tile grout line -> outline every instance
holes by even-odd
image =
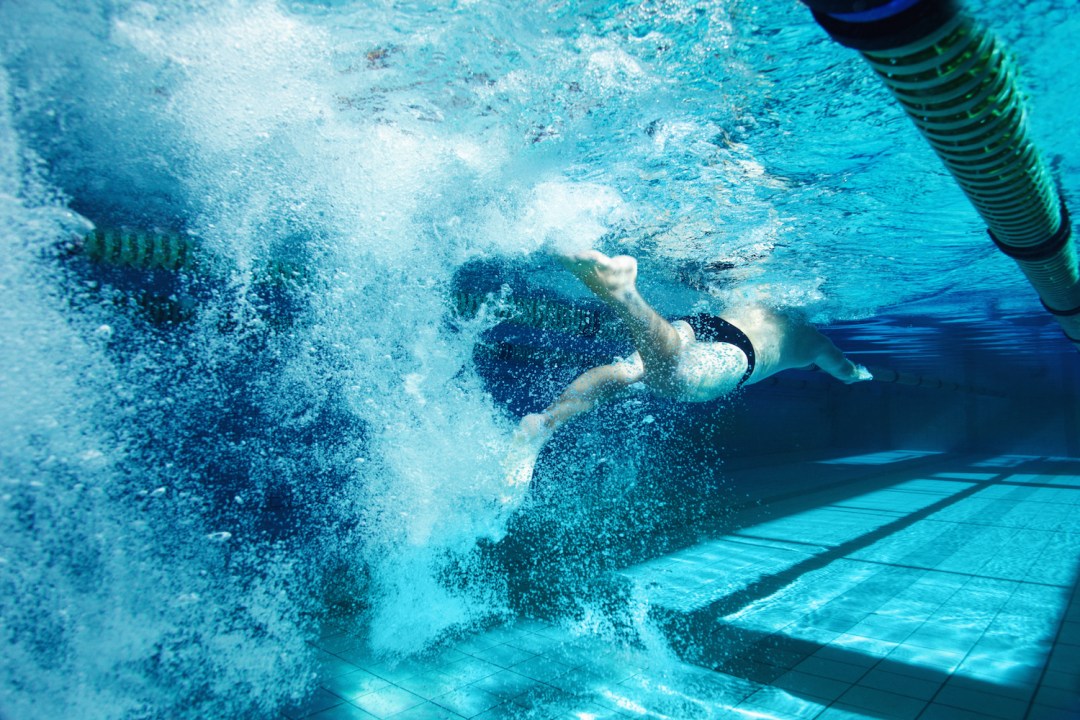
[[[1029,720],[1035,706],[1035,702],[1039,691],[1042,687],[1047,673],[1049,669],[1050,659],[1057,647],[1066,622],[1066,618],[1069,610],[1077,600],[1080,595],[1080,591],[1078,591],[1078,585],[1074,585],[1072,592],[1059,619],[1058,626],[1054,634],[1052,643],[1044,665],[1041,671],[1033,693],[1027,709],[1022,720]]]

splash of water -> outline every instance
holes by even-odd
[[[0,358],[4,425],[0,506],[2,610],[3,661],[0,706],[8,717],[58,717],[74,713],[84,717],[143,716],[152,708],[166,710],[183,695],[202,694],[201,709],[264,706],[258,699],[235,702],[232,687],[258,686],[257,674],[276,665],[295,668],[288,657],[300,651],[295,633],[281,627],[289,621],[273,611],[273,586],[222,575],[222,550],[207,538],[198,517],[184,513],[167,489],[139,498],[139,489],[153,486],[152,470],[131,462],[131,448],[118,435],[117,414],[132,417],[137,413],[124,378],[107,354],[112,328],[97,324],[96,312],[73,318],[58,287],[67,279],[46,261],[64,243],[86,231],[88,222],[66,209],[37,172],[34,153],[20,144],[13,126],[8,76],[0,73],[0,141],[3,145],[0,239],[4,256],[0,303],[5,340]],[[166,688],[180,674],[185,675],[186,693]],[[281,566],[272,560],[262,566],[267,579],[279,573]],[[185,527],[169,526],[168,514],[179,510]],[[227,651],[233,645],[247,646],[242,654]],[[238,566],[253,559],[235,557]],[[256,627],[264,638],[251,637]]]
[[[4,278],[4,495],[0,513],[5,653],[0,708],[16,717],[202,717],[268,713],[311,687],[311,657],[304,644],[329,591],[366,611],[364,633],[379,651],[402,655],[506,611],[505,589],[476,553],[476,539],[501,532],[499,462],[509,425],[471,370],[471,348],[492,317],[462,323],[447,318],[449,283],[463,261],[490,253],[527,253],[543,243],[600,236],[619,197],[603,184],[560,179],[549,160],[510,163],[511,150],[529,141],[495,128],[482,145],[470,123],[428,125],[440,108],[407,100],[407,83],[386,94],[381,51],[343,59],[325,29],[268,1],[90,7],[42,4],[31,11],[8,7],[5,19],[21,31],[4,49],[2,139]],[[163,330],[124,310],[130,279],[62,258],[89,224],[68,206],[109,222],[169,229],[184,234],[201,255],[188,276],[167,280],[169,298],[191,309],[187,326]],[[304,269],[292,285],[268,281],[267,268],[284,259]],[[492,202],[511,164],[519,189]],[[484,232],[496,212],[509,220],[511,233]],[[358,108],[380,92],[399,109]],[[326,71],[353,61],[372,65],[359,74]],[[49,176],[33,172],[35,152],[48,159]]]
[[[263,0],[69,3],[0,4],[0,24],[13,29],[0,49],[0,232],[5,260],[0,282],[4,489],[0,511],[3,640],[1,710],[17,717],[201,717],[268,713],[311,686],[311,662],[305,645],[331,598],[362,612],[359,628],[378,651],[402,656],[508,612],[506,583],[476,550],[477,539],[502,534],[500,467],[510,424],[473,369],[473,346],[495,317],[484,312],[469,322],[448,316],[455,272],[471,260],[513,259],[600,243],[666,260],[766,262],[784,225],[768,198],[788,186],[767,172],[740,138],[752,123],[751,92],[730,78],[749,71],[732,61],[730,13],[718,3],[540,3],[524,10],[492,2],[459,3],[438,10],[424,3],[280,3]],[[179,233],[198,251],[198,262],[179,278],[134,278],[66,257],[89,221]],[[186,321],[163,327],[140,316],[132,287],[182,310]],[[816,301],[817,277],[787,292],[796,301]],[[724,103],[701,100],[699,92],[726,91]],[[748,270],[739,280],[776,282]]]

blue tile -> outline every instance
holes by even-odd
[[[328,709],[320,712],[314,715],[309,716],[310,720],[376,720],[376,717],[349,703],[345,702]]]
[[[568,692],[581,692],[595,695],[633,676],[633,672],[628,671],[628,674],[621,673],[613,675],[588,667],[581,667],[570,671],[551,680],[549,684],[553,687]]]
[[[532,618],[519,618],[515,624],[515,628],[521,632],[526,633],[537,633],[544,634],[550,631],[565,632],[556,625],[546,621]]]
[[[460,681],[462,685],[471,684],[483,678],[500,672],[503,668],[473,657],[470,657],[464,660],[453,663],[443,669],[443,674]]]
[[[353,704],[377,717],[384,718],[394,715],[424,703],[425,699],[396,686],[391,685],[363,695],[353,700]]]
[[[766,687],[748,697],[736,707],[743,709],[752,709],[763,710],[775,717],[785,717],[807,719],[813,718],[821,713],[826,703],[796,696],[774,687]]]
[[[952,627],[930,622],[907,637],[903,644],[915,646],[932,650],[941,650],[959,653],[965,653],[970,650],[982,635],[982,629]]]
[[[863,708],[879,717],[900,720],[913,720],[926,705],[926,701],[861,685],[852,688],[839,698],[839,702],[846,705]]]
[[[792,637],[809,643],[815,645],[824,646],[829,644],[843,633],[823,629],[815,627],[807,623],[807,618],[804,617],[786,631]]]
[[[898,594],[895,598],[887,602],[878,609],[874,614],[912,621],[925,621],[935,613],[940,607],[940,603],[930,601],[916,596],[908,598]]]
[[[968,687],[960,686],[950,681],[940,691],[934,699],[934,703],[955,707],[980,713],[987,717],[1001,718],[1005,720],[1022,720],[1028,706],[1028,702],[989,693],[977,691]]]
[[[398,686],[429,700],[468,685],[459,678],[434,671],[424,673],[419,673],[398,682]]]
[[[1039,704],[1034,704],[1031,708],[1030,712],[1026,720],[1076,720],[1078,713],[1074,710],[1066,710]]]
[[[1080,657],[1076,651],[1078,647],[1067,645],[1059,645],[1054,647],[1051,653],[1046,669],[1059,672],[1074,672],[1076,668],[1080,668]]]
[[[391,720],[462,720],[463,716],[433,703],[428,702],[409,709],[403,712],[391,716]]]
[[[879,639],[863,637],[856,634],[845,633],[840,635],[825,648],[815,654],[829,659],[836,659],[853,664],[870,666],[875,664],[882,658],[887,656],[897,647],[898,643]]]
[[[522,627],[518,627],[515,623],[509,623],[504,625],[492,628],[474,636],[469,640],[481,647],[490,647],[506,643],[529,632]]]
[[[479,634],[470,637],[455,645],[454,649],[462,653],[469,655],[474,655],[482,651],[501,644],[505,643],[505,637],[500,634]]]
[[[433,669],[442,671],[447,667],[471,656],[452,648],[447,648],[433,654],[423,656],[417,659],[422,664],[424,668]]]
[[[1075,671],[1071,672],[1051,671],[1048,670],[1043,677],[1043,685],[1054,688],[1071,692],[1080,695],[1080,666]]]
[[[348,673],[352,672],[358,669],[357,665],[330,653],[320,650],[317,655],[318,677],[324,680]]]
[[[537,686],[538,682],[531,678],[519,674],[510,670],[503,670],[478,681],[472,685],[503,699],[511,699]]]
[[[822,710],[821,706],[816,706],[812,712],[807,711],[802,714],[798,714],[785,711],[779,708],[748,701],[744,701],[735,706],[732,716],[738,718],[767,718],[771,720],[811,720],[819,716]]]
[[[1072,645],[1080,645],[1080,622],[1065,621],[1062,626],[1056,642]]]
[[[429,668],[420,660],[407,659],[409,660],[389,660],[363,669],[392,683],[398,682],[419,673],[426,672]]]
[[[775,666],[784,671],[793,667],[809,656],[813,648],[763,648],[760,652],[760,658],[762,661]]]
[[[806,617],[812,626],[824,630],[840,633],[845,633],[864,619],[869,613],[861,611],[835,610],[829,609],[827,605],[823,610],[811,613]]]
[[[468,686],[436,698],[431,702],[448,709],[466,718],[470,718],[503,703],[502,699],[476,686]]]
[[[817,720],[876,720],[876,716],[867,713],[860,708],[841,704],[834,704],[829,707],[814,719]]]
[[[357,638],[340,638],[339,641],[328,647],[323,647],[329,652],[363,669],[380,664],[385,661],[379,658],[367,645],[364,641]]]
[[[868,667],[849,664],[812,656],[798,665],[793,669],[802,672],[851,683],[855,682],[867,672]]]
[[[367,669],[382,664],[383,661],[376,657],[368,648],[361,646],[343,649],[334,652],[334,654],[362,669]]]
[[[1029,641],[1017,638],[1014,647],[1008,650],[977,644],[956,670],[957,674],[982,678],[992,683],[1017,685],[1032,684],[1036,682],[1045,664],[1045,651]]]
[[[981,693],[988,693],[1028,703],[1034,694],[1038,680],[1037,676],[1030,677],[1030,682],[1024,684],[1009,682],[1003,682],[1001,676],[989,677],[969,674],[964,671],[964,664],[947,682],[950,687],[962,688]]]
[[[558,716],[559,720],[625,720],[634,716],[613,708],[609,708],[594,704],[587,703],[580,705],[575,705],[573,710],[563,715]]]
[[[380,678],[364,670],[354,670],[348,673],[323,681],[322,686],[332,693],[346,700],[350,700],[378,689],[385,687],[390,684],[387,680]]]
[[[1035,703],[1061,709],[1077,711],[1075,710],[1080,710],[1080,697],[1077,693],[1043,685],[1037,692],[1035,698]]]
[[[521,706],[510,703],[503,703],[475,716],[472,720],[535,720],[536,716]]]
[[[539,681],[547,682],[568,672],[572,669],[569,665],[564,664],[545,656],[535,656],[513,666],[513,671],[517,673]]]
[[[860,680],[858,684],[884,690],[920,700],[929,701],[937,692],[947,677],[936,672],[928,671],[919,675],[913,673],[905,674],[895,673],[883,668],[876,668]]]
[[[917,646],[902,644],[885,658],[884,662],[894,663],[898,665],[895,671],[901,674],[907,674],[902,666],[910,666],[927,670],[937,671],[944,674],[951,674],[960,664],[964,659],[964,653],[943,650],[923,648]]]
[[[941,704],[931,703],[923,712],[919,717],[919,720],[987,720],[987,716],[980,713]]]
[[[512,700],[511,704],[527,711],[529,717],[533,717],[537,713],[548,716],[552,716],[573,710],[573,706],[589,702],[580,699],[573,693],[563,691],[553,687],[541,686],[526,692]]]
[[[812,697],[827,701],[834,700],[850,688],[850,683],[792,670],[777,678],[773,685],[789,692]]]
[[[343,699],[322,688],[318,688],[302,701],[286,707],[282,711],[288,718],[304,718],[342,703]]]
[[[323,638],[316,642],[315,646],[329,653],[340,656],[342,652],[349,652],[358,653],[367,648],[366,643],[360,638],[354,635],[348,634],[339,635]],[[374,658],[370,653],[366,656],[368,660],[373,660]]]
[[[595,660],[580,668],[597,673],[616,682],[622,682],[640,673],[643,668],[629,661],[623,656],[614,653]],[[553,684],[560,678],[554,678],[548,682]]]
[[[529,632],[531,633],[524,633],[509,641],[508,644],[534,654],[541,654],[560,643],[558,641],[545,636]]]
[[[720,671],[760,684],[769,684],[790,669],[746,659],[741,660],[725,665]]]
[[[542,654],[571,667],[578,667],[593,662],[610,654],[613,649],[608,645],[598,641],[586,640],[577,640],[573,642],[565,642],[549,648]]]
[[[819,660],[826,660],[849,665],[857,665],[861,667],[871,667],[877,664],[881,657],[864,654],[854,647],[860,641],[874,643],[864,638],[857,638],[851,635],[845,634],[837,636],[836,640],[845,639],[845,642],[830,641],[824,648],[820,648],[810,657],[815,657]]]

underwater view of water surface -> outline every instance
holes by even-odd
[[[1080,439],[1077,352],[897,103],[856,52],[835,44],[796,0],[540,0],[525,4],[484,0],[3,0],[0,24],[0,718],[21,718],[720,717],[1072,717],[1080,691],[1080,613],[1075,602]],[[788,373],[713,403],[683,405],[636,391],[558,433],[509,503],[504,459],[521,416],[541,410],[581,371],[632,352],[617,320],[554,258],[591,248],[638,258],[642,294],[668,318],[755,303],[804,316],[884,381],[847,386],[809,371]],[[1069,0],[966,0],[1015,63],[1031,134],[1067,205],[1080,197],[1080,74],[1074,61],[1080,14]]]

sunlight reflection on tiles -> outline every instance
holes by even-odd
[[[1060,475],[1020,475],[1030,482],[1012,484],[999,473],[937,473],[759,524],[622,571],[636,588],[631,600],[676,614],[702,611],[710,624],[700,643],[716,642],[706,668],[675,658],[673,653],[640,650],[540,621],[520,621],[464,639],[436,657],[394,664],[374,661],[349,637],[320,638],[323,691],[343,700],[332,713],[362,713],[349,702],[385,715],[411,704],[407,712],[418,718],[471,715],[483,720],[538,716],[600,720],[627,717],[709,720],[716,718],[807,719],[880,718],[888,714],[874,703],[886,698],[909,715],[926,706],[927,717],[940,717],[976,697],[995,696],[1016,706],[1037,697],[1041,677],[1074,688],[1080,650],[1080,602],[1067,611],[1080,560],[1077,488],[1045,480]],[[728,606],[714,604],[749,588],[750,592]],[[909,516],[951,497],[935,513]]]
[[[942,454],[940,451],[896,450],[857,455],[849,457],[818,461],[821,464],[856,465],[884,465],[919,458]]]
[[[828,617],[833,599],[842,604],[856,598],[869,615],[828,644],[848,654],[847,660],[854,662],[859,655],[870,661],[885,658],[893,662],[932,669],[940,673],[974,677],[996,685],[1021,685],[1034,683],[1050,652],[1057,623],[1067,600],[1064,588],[1053,588],[1057,595],[1046,594],[1046,588],[1019,583],[997,583],[998,588],[989,588],[978,578],[971,579],[928,617],[934,603],[915,605],[918,611],[907,617],[895,600],[882,603],[876,593],[862,594],[858,583],[846,582],[829,568],[810,573],[781,591],[725,618],[732,626],[766,632],[782,629],[787,637],[814,642],[807,630]],[[998,591],[1007,587],[1039,593],[1041,606],[1028,605],[1032,615],[1007,614],[1002,611],[1014,593]],[[806,601],[804,618],[794,623],[790,614],[775,618],[768,610],[780,606],[791,609],[797,607],[799,597]],[[897,590],[910,586],[901,575],[891,578]],[[924,573],[927,578],[938,573]]]
[[[1008,476],[1008,482],[1012,483],[1059,486],[1065,488],[1080,488],[1080,476],[1072,475],[1019,473]]]
[[[1046,602],[1036,616],[1006,615],[997,611],[1003,606],[1001,600],[992,601],[980,611],[976,603],[977,595],[962,596],[962,590],[957,590],[955,603],[948,603],[931,619],[926,619],[928,606],[906,621],[893,602],[879,603],[874,595],[863,596],[861,603],[868,613],[866,619],[832,641],[828,646],[870,658],[889,657],[892,661],[932,668],[948,673],[979,678],[992,683],[1013,685],[1034,682],[1051,649],[1057,620],[1066,600],[1064,588],[1057,588],[1056,601]],[[813,635],[807,631],[827,617],[833,597],[843,601],[860,595],[860,589],[844,582],[838,587],[836,574],[824,570],[807,575],[782,591],[725,618],[726,622],[738,627],[774,632],[781,625],[785,636],[814,642]],[[773,620],[767,610],[783,602],[787,608],[795,607],[786,594],[807,599],[807,613],[796,623],[789,614],[780,622]],[[906,585],[902,574],[893,577],[898,588]],[[890,628],[897,632],[890,637]]]
[[[849,526],[860,526],[860,521],[852,519],[845,521],[843,513],[835,512],[839,509],[856,515],[859,511],[895,514],[906,514],[917,511],[971,487],[972,483],[955,482],[929,479],[916,479],[897,484],[887,489],[879,490],[848,498],[838,502],[791,515],[744,530],[739,533],[767,536],[763,529],[777,529],[776,537],[797,538],[801,541],[814,542],[799,534],[785,533],[790,529],[801,530],[819,520],[828,521],[838,520]],[[878,526],[895,518],[874,518],[870,523],[861,525],[867,530],[874,529]],[[843,541],[851,537],[847,532],[836,536],[837,541]],[[828,513],[831,517],[823,517],[821,513]]]
[[[731,707],[759,690],[758,686],[720,674],[709,672],[678,671],[649,677],[635,677],[608,691],[606,699],[627,713],[653,717],[667,717],[691,720],[724,717]]]
[[[729,536],[698,545],[666,557],[678,562],[648,562],[623,570],[620,574],[634,581],[641,590],[647,594],[651,604],[683,612],[704,606],[743,587],[766,575],[781,571],[823,550],[820,546],[791,545],[787,547],[774,542],[763,544]]]
[[[931,669],[941,674],[975,678],[991,685],[1017,686],[1034,684],[1050,652],[1060,618],[1068,602],[1068,589],[1075,583],[1080,540],[1074,533],[1053,532],[1012,526],[1042,522],[1047,514],[1027,487],[1009,497],[983,499],[980,492],[823,567],[803,574],[781,589],[723,618],[730,626],[765,633],[782,632],[786,637],[813,642],[808,630],[825,628],[843,633],[828,644],[848,654],[844,659],[853,662],[860,656]]]
[[[782,689],[774,687],[765,687],[752,695],[737,706],[736,710],[746,712],[750,718],[756,716],[750,713],[761,713],[757,717],[770,718],[786,718],[790,717],[803,718],[814,718],[824,710],[825,705],[806,698],[791,694]]]
[[[985,473],[957,472],[940,472],[933,475],[934,478],[958,480],[970,480],[980,482],[988,482],[998,477],[997,473]]]
[[[763,577],[779,573],[830,548],[863,536],[903,517],[970,488],[972,483],[918,479],[843,500],[832,505],[815,508],[744,528],[732,534],[671,554],[660,560],[647,562],[622,570],[620,574],[634,583],[653,605],[685,613],[703,607],[753,584]],[[925,542],[916,535],[908,540],[919,547]],[[935,533],[944,532],[945,527],[930,526]],[[798,538],[796,544],[787,538]]]
[[[1040,456],[1006,454],[972,463],[973,467],[999,467],[1003,468],[1014,467],[1033,461],[1040,459]]]

